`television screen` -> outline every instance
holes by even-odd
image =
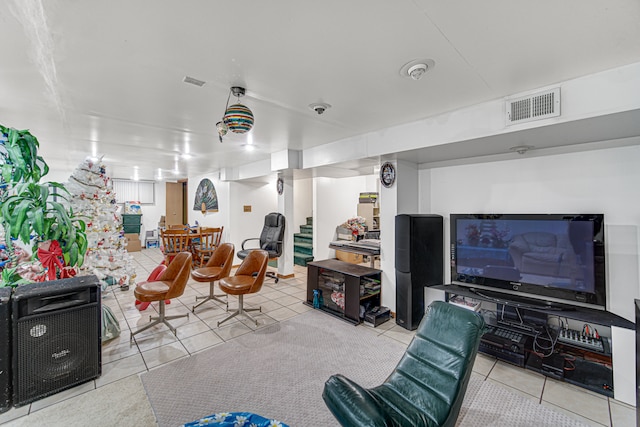
[[[495,215],[475,214],[452,214],[451,219],[451,269],[452,279],[455,283],[472,284],[555,301],[598,306],[604,309],[606,293],[604,271],[604,238],[603,215],[499,214]]]

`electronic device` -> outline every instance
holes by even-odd
[[[602,353],[610,354],[610,346],[607,337],[597,337],[592,334],[587,334],[583,332],[566,328],[563,328],[558,331],[557,342],[563,343],[589,350]]]
[[[526,365],[527,368],[538,372],[542,374],[559,380],[564,377],[565,357],[558,353],[553,353],[548,356],[542,357],[534,352],[530,352],[527,358]]]
[[[406,329],[415,331],[425,313],[424,295],[426,286],[444,284],[444,240],[443,217],[439,215],[415,214],[400,214],[395,217],[395,265],[396,287],[396,323]]]
[[[455,284],[468,287],[477,292],[487,292],[488,300],[493,298],[492,290],[502,294],[509,294],[508,299],[517,305],[518,297],[522,297],[522,307],[531,304],[545,308],[569,306],[580,306],[606,310],[604,214],[450,214],[451,235],[450,248],[451,281]]]
[[[96,378],[101,374],[101,313],[100,283],[96,276],[83,276],[40,283],[26,284],[16,288],[12,297],[12,331],[13,339],[12,376],[13,404],[18,407]]]
[[[523,334],[509,329],[491,325],[487,327],[487,331],[481,338],[479,349],[482,352],[523,367],[525,363],[525,349],[529,338]]]

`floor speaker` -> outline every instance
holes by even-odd
[[[18,406],[26,404],[99,377],[101,373],[101,306],[99,282],[95,276],[85,276],[20,286],[15,289],[11,304],[13,317],[13,356],[12,360],[13,382],[13,405]]]
[[[401,214],[395,217],[395,258],[396,280],[396,323],[408,330],[416,330],[425,312],[424,295],[424,287],[443,284],[444,276],[444,252],[443,217],[439,215],[416,214],[416,215]]]
[[[11,408],[11,352],[11,310],[10,300],[12,287],[4,287],[0,289],[0,413],[7,411]]]

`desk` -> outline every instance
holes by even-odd
[[[357,242],[351,241],[339,241],[330,242],[329,248],[336,250],[352,253],[369,256],[370,260],[370,264],[371,268],[375,268],[374,267],[375,258],[380,256],[379,240],[375,246],[373,242],[361,241]]]

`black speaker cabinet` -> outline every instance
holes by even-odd
[[[12,288],[8,287],[4,287],[0,289],[0,413],[7,411],[11,408],[11,326],[11,310],[10,300]]]
[[[443,217],[439,215],[410,214],[400,214],[395,217],[395,258],[396,280],[396,323],[408,330],[416,330],[425,312],[424,295],[424,287],[442,284],[444,280],[444,258]]]
[[[20,406],[99,377],[101,373],[101,305],[99,280],[94,276],[85,276],[40,283],[36,283],[17,287],[12,298],[13,324],[13,357],[12,361],[13,381],[13,405]]]

